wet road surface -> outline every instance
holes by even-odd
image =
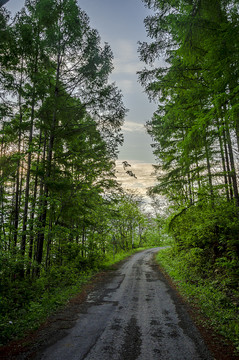
[[[213,360],[187,312],[184,305],[174,292],[167,284],[164,278],[160,273],[157,266],[153,261],[153,255],[161,248],[156,248],[137,253],[127,260],[115,273],[111,280],[100,289],[91,292],[77,315],[77,319],[73,328],[67,330],[67,335],[54,344],[47,348],[35,358],[43,360],[149,360]]]

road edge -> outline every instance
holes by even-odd
[[[175,291],[177,295],[185,305],[187,310],[193,321],[195,325],[202,337],[209,350],[214,357],[214,360],[239,360],[239,356],[235,352],[235,348],[232,343],[231,343],[221,335],[217,333],[213,327],[208,324],[208,321],[202,314],[199,307],[191,303],[187,297],[180,292],[180,287],[169,275],[166,271],[156,259],[157,253],[153,256],[154,262],[170,287]]]

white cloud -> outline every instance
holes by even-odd
[[[145,206],[145,211],[150,212],[155,215],[155,209],[152,203],[152,199],[147,195],[148,188],[153,186],[158,183],[153,167],[151,163],[142,163],[138,161],[133,161],[127,160],[131,166],[127,169],[132,171],[136,175],[137,179],[126,174],[126,170],[123,169],[122,161],[116,160],[116,175],[118,181],[126,192],[132,192],[142,196]],[[166,213],[168,207],[168,203],[167,199],[163,196],[159,195],[157,199],[158,206],[157,204],[156,212],[162,215]]]
[[[138,70],[139,72],[142,68],[142,64],[133,60],[127,59],[129,60],[122,58],[116,58],[114,61],[114,74],[130,74],[135,75]]]
[[[142,68],[142,64],[140,62],[137,57],[137,44],[136,44],[131,41],[124,39],[118,39],[114,45],[114,53],[115,57],[113,61],[114,65],[114,74],[131,74],[135,75],[137,71],[141,69]]]
[[[114,44],[114,46],[117,52],[116,54],[116,58],[119,56],[122,60],[127,62],[130,60],[135,60],[135,44],[131,41],[127,39],[118,39]]]
[[[132,171],[136,175],[137,179],[128,175],[124,169],[121,161],[118,160],[116,163],[116,167],[117,173],[116,172],[117,180],[123,185],[121,186],[125,189],[136,191],[141,195],[145,196],[148,188],[156,184],[156,178],[153,174],[154,170],[152,164],[148,163],[141,163],[136,161],[132,161],[128,160],[129,164],[132,166],[127,169]]]
[[[122,129],[125,132],[145,132],[145,128],[143,124],[138,123],[130,121],[126,121],[123,126]]]

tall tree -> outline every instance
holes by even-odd
[[[18,13],[10,25],[7,24],[8,16],[5,10],[1,9],[1,30],[6,36],[0,41],[1,51],[1,114],[1,170],[3,177],[1,185],[1,231],[9,247],[21,252],[22,276],[27,268],[27,274],[39,273],[41,264],[45,264],[48,268],[52,259],[51,250],[59,240],[58,232],[60,226],[68,234],[66,238],[74,242],[88,229],[85,222],[83,231],[79,226],[79,219],[86,218],[87,208],[91,197],[101,199],[105,191],[115,186],[114,175],[114,161],[117,156],[117,146],[123,142],[120,130],[126,110],[122,101],[122,95],[115,85],[107,83],[112,67],[113,56],[108,43],[102,46],[98,32],[90,27],[88,16],[77,5],[76,0],[27,0],[24,9]],[[69,203],[75,211],[74,221],[64,221],[64,211],[71,213]],[[32,264],[25,266],[26,256],[38,263],[39,267],[32,272]],[[75,199],[78,205],[68,199]]]
[[[189,0],[178,3],[171,1],[166,3],[161,1],[144,1],[158,12],[154,15],[146,18],[145,23],[148,34],[155,40],[151,44],[141,43],[140,48],[140,58],[150,65],[160,55],[165,55],[168,66],[164,68],[146,69],[140,73],[140,79],[150,96],[160,101],[162,105],[152,121],[148,125],[149,131],[160,144],[160,149],[155,151],[165,168],[169,169],[167,163],[175,166],[178,162],[178,169],[186,169],[185,164],[181,163],[182,154],[187,152],[188,162],[188,168],[187,172],[196,171],[198,179],[204,176],[206,165],[209,191],[212,202],[214,195],[215,177],[220,178],[220,182],[226,179],[222,175],[223,162],[217,175],[215,171],[220,151],[220,126],[218,130],[217,121],[218,117],[227,119],[229,112],[222,114],[222,110],[217,116],[218,108],[222,108],[226,98],[228,103],[231,94],[227,90],[230,86],[230,81],[227,70],[233,63],[228,55],[228,47],[224,40],[228,29],[232,30],[232,14],[235,10],[235,5],[233,1],[222,2],[218,1],[193,3]],[[230,169],[228,176],[233,184],[235,200],[238,204],[238,192],[235,177],[234,155],[230,143],[232,126],[227,135],[228,152],[230,156]],[[227,133],[227,120],[222,125]],[[167,139],[162,138],[165,131],[167,131]],[[167,157],[163,156],[167,146]],[[188,193],[192,190],[192,186],[188,186]],[[158,132],[161,126],[163,133]],[[227,180],[224,186],[227,190]]]
[[[168,196],[175,211],[169,221],[171,230],[180,249],[198,247],[212,255],[209,261],[213,261],[224,254],[230,261],[239,254],[238,236],[234,233],[234,226],[238,227],[238,177],[236,169],[236,151],[238,147],[238,114],[236,102],[238,103],[238,79],[238,51],[237,40],[232,41],[232,37],[238,40],[238,4],[235,0],[192,1],[188,0],[178,1],[144,0],[146,4],[156,12],[145,19],[146,30],[152,39],[151,43],[141,43],[139,49],[140,57],[148,66],[139,73],[139,78],[149,96],[158,102],[158,109],[148,123],[148,130],[154,140],[154,152],[158,159],[157,171],[159,183],[152,189],[152,193],[162,193]],[[156,60],[163,55],[167,65],[158,69]],[[228,238],[221,224],[223,218],[234,225],[228,227],[226,231]],[[226,208],[230,209],[227,213]]]

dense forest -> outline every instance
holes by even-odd
[[[0,194],[1,280],[1,343],[18,334],[26,321],[36,321],[37,313],[46,311],[50,301],[50,295],[58,286],[65,287],[76,283],[93,269],[98,269],[108,254],[112,256],[144,244],[146,237],[152,242],[158,225],[141,211],[142,199],[133,194],[125,194],[116,181],[115,166],[119,146],[123,141],[121,129],[126,112],[122,99],[122,92],[113,84],[109,83],[108,78],[113,68],[113,55],[108,43],[103,44],[97,31],[91,28],[87,14],[79,8],[75,0],[26,0],[24,8],[13,17],[2,7],[0,11],[0,78],[1,82],[0,95],[0,169],[1,175]],[[125,172],[133,176],[128,163],[124,162]],[[43,311],[39,304],[45,301]]]
[[[171,256],[171,262],[178,258],[177,266],[185,276],[184,281],[194,283],[198,287],[197,296],[203,296],[198,292],[200,282],[207,279],[212,291],[210,296],[204,294],[204,307],[212,301],[212,313],[220,313],[215,304],[216,288],[223,291],[219,302],[228,310],[233,308],[234,313],[224,318],[224,333],[231,333],[238,347],[238,314],[239,298],[238,294],[239,276],[239,204],[238,181],[239,139],[239,8],[238,1],[222,0],[167,0],[144,0],[145,5],[152,9],[152,14],[145,19],[145,28],[152,41],[139,43],[139,52],[141,60],[147,65],[139,74],[139,79],[150,99],[156,101],[158,106],[151,120],[147,124],[147,129],[153,140],[153,150],[158,163],[155,167],[158,183],[150,191],[152,196],[166,195],[170,205],[170,210],[167,222],[168,232],[173,236],[173,248]],[[165,66],[158,66],[163,56]],[[217,323],[221,321],[222,316],[218,314]]]
[[[215,320],[213,325],[222,322],[221,333],[228,336],[239,349],[238,309],[239,305],[239,200],[238,180],[239,136],[239,8],[238,0],[142,0],[151,10],[151,14],[145,20],[146,33],[151,40],[139,43],[139,55],[143,69],[138,74],[140,83],[151,100],[157,102],[157,109],[146,125],[148,133],[152,137],[157,184],[148,190],[156,211],[154,217],[142,211],[143,199],[138,195],[123,191],[117,180],[115,163],[119,147],[124,142],[121,130],[127,110],[124,105],[121,91],[108,80],[113,68],[113,55],[109,45],[103,44],[97,30],[91,28],[88,16],[77,4],[77,0],[26,0],[24,8],[14,17],[0,6],[0,188],[1,316],[0,327],[2,344],[35,326],[51,311],[79,290],[81,286],[91,275],[130,250],[144,246],[157,246],[162,238],[162,228],[171,246],[158,258],[169,273],[179,274],[179,282],[189,289],[195,298],[202,297],[202,308],[211,308],[209,316]],[[163,218],[159,205],[162,195],[167,199],[168,208]],[[126,160],[122,165],[128,176],[134,176]]]

